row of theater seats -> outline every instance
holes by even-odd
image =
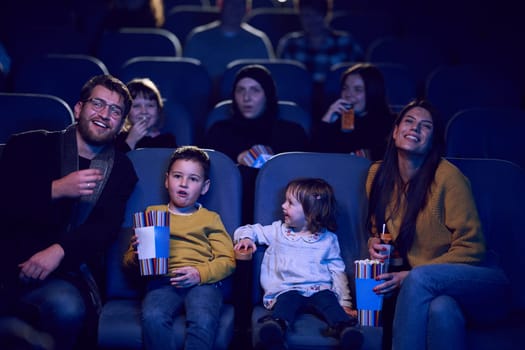
[[[505,159],[514,162],[525,169],[525,139],[521,135],[525,127],[525,110],[514,108],[474,107],[460,110],[447,122],[446,135],[446,155],[453,157],[469,157]],[[4,116],[0,121],[0,143],[5,143],[11,134],[36,129],[61,130],[74,121],[72,110],[64,101],[57,97],[51,95],[16,93],[0,93],[0,105]],[[180,145],[189,144],[195,144],[194,126],[191,117],[180,104],[166,104],[167,119],[163,131],[174,133]],[[309,114],[292,101],[279,101],[279,114],[281,118],[298,123],[310,134],[313,122]],[[232,100],[225,100],[218,103],[207,115],[204,126],[205,130],[219,120],[229,118],[228,112]]]
[[[366,60],[372,62],[389,62],[405,64],[409,66],[418,84],[422,82],[431,70],[442,64],[463,63],[489,63],[510,61],[517,55],[509,54],[507,59],[500,50],[509,42],[504,33],[496,34],[490,41],[480,33],[470,33],[464,28],[459,28],[450,22],[445,29],[440,25],[438,30],[432,29],[435,18],[428,13],[420,15],[420,21],[426,21],[427,26],[420,28],[403,28],[409,21],[403,16],[386,8],[380,11],[336,11],[329,23],[333,28],[351,33],[366,51]],[[111,72],[115,73],[126,59],[122,55],[129,49],[134,56],[176,56],[181,54],[188,34],[195,27],[219,19],[219,9],[214,6],[190,5],[179,5],[171,8],[166,7],[166,21],[162,28],[144,28],[144,41],[136,30],[134,39],[127,31],[127,37],[109,31],[96,38],[97,43],[87,43],[88,38],[82,32],[69,28],[53,27],[30,30],[22,29],[11,32],[12,40],[17,42],[16,49],[23,48],[34,51],[37,46],[49,53],[79,53],[93,55],[104,61]],[[297,11],[292,8],[263,8],[254,9],[247,14],[246,21],[267,34],[275,49],[281,37],[290,32],[302,29]],[[467,26],[473,19],[466,18],[461,24]],[[492,47],[479,55],[479,48]],[[435,36],[442,31],[448,33],[442,37]],[[30,56],[21,54],[17,57],[24,58]],[[500,29],[493,32],[499,33]]]
[[[308,113],[312,114],[313,106],[321,106],[322,111],[340,95],[340,75],[353,62],[346,62],[334,66],[328,75],[320,94],[314,94],[314,86],[310,75],[303,65],[294,61],[274,59],[244,59],[231,62],[225,70],[219,85],[215,88],[205,68],[195,59],[179,57],[156,56],[130,58],[115,75],[125,82],[137,77],[149,77],[158,85],[168,105],[179,104],[184,108],[195,126],[196,135],[202,134],[206,117],[216,103],[229,98],[235,74],[242,66],[255,63],[262,64],[270,69],[276,82],[279,99],[294,102]],[[486,65],[447,65],[438,67],[427,77],[423,93],[418,92],[417,85],[409,66],[395,63],[376,63],[385,77],[387,96],[391,105],[398,106],[405,104],[415,97],[425,96],[439,109],[447,121],[461,109],[475,107],[522,108],[522,92],[517,84],[509,76]],[[54,95],[61,98],[71,106],[77,101],[81,85],[92,76],[109,72],[104,62],[92,56],[68,54],[50,54],[27,62],[14,74],[11,92],[40,93]],[[312,120],[320,117],[317,115],[311,115]]]
[[[468,159],[450,158],[469,178],[483,225],[488,247],[500,256],[500,263],[512,282],[512,295],[513,315],[505,322],[483,329],[472,327],[468,329],[468,349],[484,350],[489,349],[511,350],[520,341],[524,325],[525,296],[522,292],[525,287],[521,269],[525,264],[525,258],[517,244],[507,242],[517,242],[522,232],[521,223],[517,219],[521,214],[521,196],[525,196],[525,173],[523,169],[507,161],[488,159]],[[353,260],[367,257],[365,220],[367,207],[364,185],[369,162],[365,159],[345,154],[295,153],[280,154],[272,158],[261,169],[256,180],[254,220],[266,225],[280,218],[285,186],[292,179],[299,177],[322,177],[333,186],[338,202],[338,235],[349,278],[353,282]],[[129,283],[121,269],[122,254],[127,247],[131,233],[132,214],[152,204],[166,203],[167,197],[162,178],[171,149],[141,149],[128,153],[139,175],[139,181],[128,203],[125,218],[119,238],[112,248],[108,261],[108,299],[103,307],[99,322],[98,341],[101,349],[142,349],[142,338],[140,320],[141,291]],[[238,285],[239,276],[235,275],[225,282],[225,305],[222,310],[215,349],[232,349],[231,345],[234,335],[234,319],[247,311],[251,318],[244,326],[252,330],[252,344],[258,341],[258,318],[267,312],[262,306],[262,294],[259,279],[260,263],[265,250],[261,246],[249,264],[249,284]],[[239,171],[235,164],[222,153],[210,150],[211,166],[211,189],[202,199],[203,205],[220,214],[228,231],[232,233],[241,223],[241,187]],[[300,315],[295,326],[289,329],[286,340],[290,349],[337,349],[336,339],[321,336],[320,330],[327,326],[322,320],[311,314]],[[364,327],[365,341],[363,350],[380,350],[381,327]],[[184,314],[175,320],[174,330],[179,346],[184,337]],[[250,349],[250,344],[237,344],[236,349]],[[249,299],[245,306],[239,306],[239,301]]]

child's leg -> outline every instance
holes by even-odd
[[[144,298],[142,305],[142,323],[144,343],[145,349],[176,349],[176,343],[173,334],[172,327],[174,318],[181,308],[183,304],[183,296],[179,295],[179,290],[169,284],[169,280],[165,283],[158,281],[154,281],[153,285],[150,284],[149,290]]]
[[[305,304],[306,298],[302,296],[299,292],[295,291],[291,291],[282,294],[278,296],[277,300],[273,308],[272,318],[284,320],[288,326],[292,324],[296,318],[298,310]]]
[[[351,317],[347,314],[339,303],[336,296],[332,291],[328,290],[323,290],[311,296],[309,299],[308,305],[314,309],[318,313],[323,317],[330,327],[336,324],[346,322],[350,323],[354,321],[354,325],[357,321],[356,319]]]
[[[265,349],[285,349],[285,334],[286,330],[295,320],[297,312],[303,305],[306,299],[296,291],[291,291],[279,295],[273,308],[273,312],[270,316],[264,317],[258,321],[263,323],[260,330],[259,336],[261,340],[262,344]]]
[[[341,348],[346,349],[359,349],[363,342],[363,336],[362,331],[355,327],[357,323],[357,319],[348,315],[339,303],[335,294],[329,290],[325,290],[312,295],[309,299],[308,306],[312,308],[325,319],[329,326],[324,335],[339,338]]]
[[[214,284],[205,284],[191,287],[185,299],[185,303],[187,326],[185,344],[184,350],[199,350],[212,349],[214,345],[216,334],[216,330],[218,326],[223,299],[221,290]]]

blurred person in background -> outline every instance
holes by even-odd
[[[387,138],[394,120],[394,115],[391,111],[387,100],[384,79],[380,70],[372,64],[360,63],[350,67],[341,74],[341,96],[330,105],[320,121],[315,124],[312,137],[311,150],[317,152],[346,153],[354,153],[375,160],[382,159],[387,143]],[[345,110],[350,108],[354,110],[354,130],[342,130],[341,117]]]
[[[255,28],[244,22],[244,17],[251,9],[251,0],[217,0],[217,4],[220,9],[220,19],[202,26],[195,27],[189,34],[183,49],[183,56],[195,58],[201,61],[208,71],[215,84],[217,84],[228,63],[236,59],[251,58],[274,58],[274,53],[273,48],[269,39],[265,33]]]
[[[289,33],[280,40],[277,50],[277,57],[285,59],[292,59],[303,63],[312,74],[313,81],[316,83],[322,83],[331,66],[337,63],[344,62],[354,62],[364,60],[364,53],[362,48],[348,32],[338,31],[331,29],[328,24],[332,14],[332,8],[333,4],[332,0],[295,0],[298,10],[303,29],[302,31]]]

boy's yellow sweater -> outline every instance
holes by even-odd
[[[170,245],[169,272],[178,267],[191,266],[198,269],[201,279],[201,284],[215,283],[232,274],[235,268],[235,259],[232,241],[223,224],[219,215],[200,206],[198,210],[189,215],[182,215],[170,214]],[[124,265],[129,265],[136,262],[136,254],[131,246],[124,256]],[[148,207],[145,211],[168,211],[167,205],[157,205]]]

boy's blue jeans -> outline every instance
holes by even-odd
[[[199,285],[188,288],[177,288],[171,285],[168,278],[150,281],[147,293],[142,304],[142,318],[143,334],[145,349],[176,349],[176,341],[173,329],[173,321],[179,314],[186,313],[186,333],[184,344],[184,350],[201,350],[213,348],[223,300],[221,289],[214,284]]]
[[[485,324],[496,322],[507,314],[509,307],[509,282],[503,272],[498,269],[461,264],[436,264],[417,267],[412,270],[404,280],[399,293],[395,310],[393,328],[393,350],[416,349],[466,349],[465,324]]]

